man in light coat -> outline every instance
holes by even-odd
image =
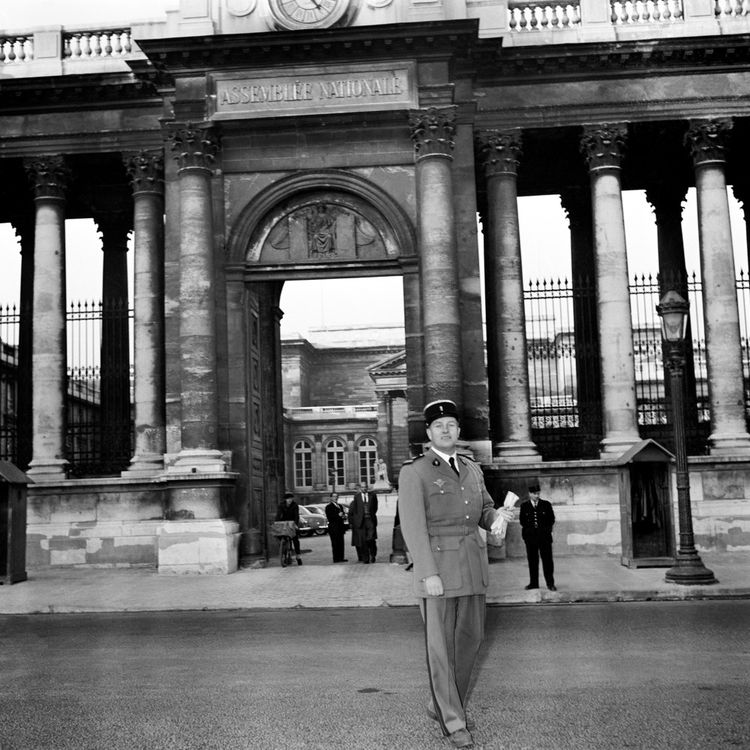
[[[473,667],[484,636],[485,598],[489,575],[486,542],[479,528],[495,533],[504,522],[513,518],[512,510],[494,509],[494,503],[486,488],[481,468],[469,458],[458,455],[456,449],[460,433],[457,405],[448,399],[429,403],[424,409],[425,425],[430,447],[427,453],[403,465],[399,478],[399,507],[401,530],[413,562],[413,581],[424,623],[427,661],[432,700],[427,713],[438,721],[442,731],[456,748],[472,747],[473,740],[466,723],[465,704]]]

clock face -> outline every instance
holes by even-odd
[[[317,28],[330,26],[340,20],[349,6],[349,0],[269,0],[270,10],[276,22],[285,29]]]

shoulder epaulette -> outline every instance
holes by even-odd
[[[414,463],[416,461],[424,457],[424,454],[418,454],[420,455],[411,458],[404,461],[402,465],[403,466]]]

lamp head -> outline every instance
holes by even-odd
[[[669,343],[678,343],[684,341],[687,328],[689,304],[677,291],[669,290],[661,297],[656,309],[661,319],[662,338]]]

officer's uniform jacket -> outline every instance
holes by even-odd
[[[442,580],[445,598],[486,593],[489,574],[486,543],[478,527],[489,530],[497,515],[493,501],[485,486],[482,471],[478,464],[465,457],[458,456],[459,476],[430,448],[426,453],[403,466],[399,476],[399,512],[402,535],[412,559],[414,590],[419,598],[427,597],[423,579],[438,574]]]

